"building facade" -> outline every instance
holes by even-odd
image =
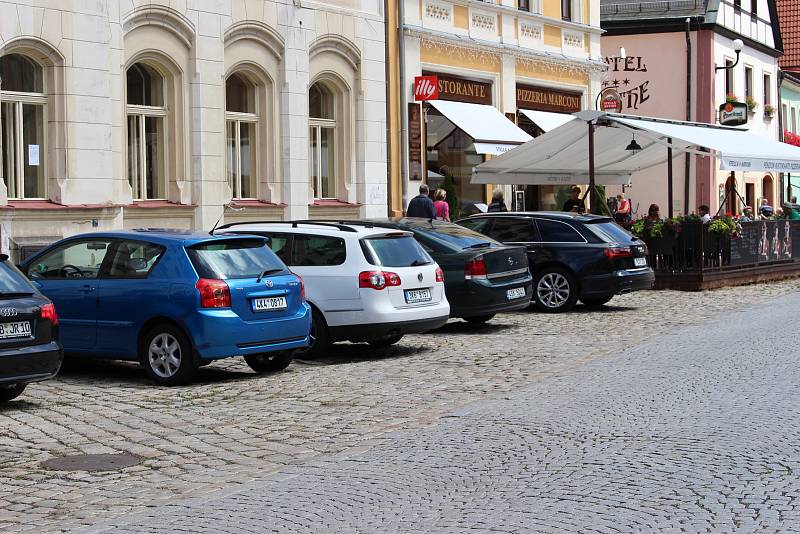
[[[686,2],[682,0],[666,0],[662,2],[633,2],[618,0],[602,0],[601,19],[606,33],[601,42],[610,69],[602,85],[618,88],[623,96],[623,113],[712,124],[718,123],[718,108],[729,99],[749,103],[747,130],[771,139],[778,139],[779,72],[778,59],[782,52],[782,44],[774,0],[710,0],[706,2]],[[764,198],[773,206],[779,201],[778,173],[731,172],[720,171],[718,158],[681,155],[674,162],[673,215],[691,213],[701,204],[709,205],[713,211],[740,213],[745,205],[756,207]],[[669,212],[666,164],[634,174],[628,193],[640,214],[645,214],[650,203],[658,203],[664,216]],[[743,48],[738,56],[733,46],[736,39],[743,40]],[[627,58],[619,57],[619,47],[624,47]]]
[[[793,0],[777,0],[777,5],[782,34],[784,53],[779,60],[781,69],[780,100],[780,106],[779,110],[783,140],[796,146],[800,146],[800,3]],[[784,198],[788,200],[795,196],[800,197],[800,174],[791,173],[783,175],[783,184]]]
[[[495,2],[464,0],[391,0],[387,4],[388,77],[397,81],[397,90],[389,95],[390,207],[393,214],[401,214],[422,181],[439,188],[447,176],[453,176],[454,190],[462,207],[487,201],[493,187],[470,184],[471,168],[487,159],[542,132],[524,111],[571,113],[589,107],[598,93],[601,73],[605,68],[600,54],[599,0],[499,0]],[[506,187],[506,200],[510,208],[554,209],[568,187],[540,185],[523,188],[511,199],[512,188]],[[424,76],[438,95],[430,101],[415,88],[415,81]],[[499,123],[499,115],[519,127],[512,130]],[[491,106],[497,112],[489,112],[480,106]]]
[[[386,214],[386,99],[384,10],[380,0],[219,0],[215,1],[41,0],[34,2],[0,2],[0,175],[0,237],[3,251],[19,256],[63,236],[94,229],[152,227],[211,228],[217,220],[376,216]]]

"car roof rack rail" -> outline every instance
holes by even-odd
[[[264,225],[271,224],[291,224],[293,228],[297,228],[298,224],[305,224],[336,228],[343,231],[352,232],[357,232],[352,227],[345,224],[340,224],[322,221],[305,220],[277,221],[272,220],[268,221],[240,221],[225,224],[217,227],[217,230],[228,229],[237,226],[255,224],[260,224]]]

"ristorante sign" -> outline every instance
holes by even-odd
[[[581,110],[581,94],[551,89],[543,87],[523,85],[517,85],[516,90],[516,100],[518,109],[526,109],[543,111],[564,112],[573,113]]]
[[[419,95],[427,93],[420,84],[430,84],[435,83],[435,91],[430,91],[430,94],[435,94],[438,99],[489,105],[492,105],[492,83],[479,81],[442,74],[427,73],[415,80],[415,100],[426,100],[435,98],[420,98]]]

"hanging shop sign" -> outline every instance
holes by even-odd
[[[492,105],[492,84],[488,82],[478,81],[445,74],[437,74],[423,73],[426,75],[416,78],[426,78],[436,80],[436,94],[436,99],[463,102],[488,105]],[[434,98],[426,98],[426,100],[433,100]],[[415,99],[416,97],[416,87],[415,89]]]
[[[622,112],[623,102],[620,94],[615,88],[605,88],[600,94],[598,106],[598,110],[606,112],[613,112],[620,113]]]
[[[719,124],[727,126],[740,126],[746,124],[748,121],[747,106],[745,103],[733,102],[728,102],[719,106]]]
[[[582,95],[578,93],[556,90],[550,88],[517,84],[516,89],[516,101],[518,109],[525,109],[554,112],[573,113],[581,110],[581,103]]]

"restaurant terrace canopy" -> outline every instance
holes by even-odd
[[[685,152],[698,155],[720,157],[720,170],[745,171],[800,172],[800,148],[754,135],[743,129],[592,111],[581,111],[573,115],[573,119],[514,149],[473,168],[472,184],[549,185],[588,183],[591,190],[596,185],[611,185],[628,184],[633,173],[668,161]],[[640,150],[628,149],[633,139],[640,146]],[[671,165],[669,165],[668,185],[671,197]]]

